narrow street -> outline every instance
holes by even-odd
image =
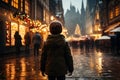
[[[66,74],[66,80],[120,80],[120,57],[118,56],[113,56],[111,52],[109,50],[104,51],[98,50],[94,48],[95,49],[90,49],[87,51],[84,49],[81,50],[78,46],[78,48],[75,48],[71,47],[71,51],[73,56],[74,64],[74,71],[72,76],[67,76]],[[40,54],[39,56],[35,56],[33,55],[33,51],[32,51],[29,53],[21,52],[21,54],[15,54],[15,53],[2,56],[0,56],[0,80],[47,80],[47,79],[46,75],[45,77],[42,76],[40,70],[39,71],[40,65]]]
[[[53,70],[48,69],[51,73],[57,70],[60,70],[64,72],[64,65],[61,65],[63,63],[72,64],[67,61],[68,60],[64,61],[64,58],[58,58],[62,56],[56,54],[57,52],[62,53],[61,49],[65,42],[63,44],[63,38],[68,42],[70,47],[72,56],[73,57],[74,71],[70,77],[69,74],[65,74],[66,80],[120,80],[120,0],[0,0],[0,80],[48,80],[47,75],[43,76],[40,70],[41,52],[41,48],[38,52],[38,47],[42,48],[45,43],[49,52],[51,57],[46,61],[48,61],[48,65],[55,63],[52,68]],[[38,55],[34,55],[33,48],[37,50]],[[51,52],[55,50],[55,55],[52,57],[51,56]],[[58,62],[59,59],[62,63],[57,64]],[[25,51],[30,48],[30,52]],[[56,65],[60,68],[56,70]],[[49,45],[51,49],[48,49]],[[68,51],[66,50],[65,54]],[[55,59],[49,59],[51,58]],[[44,60],[43,63],[44,65]]]

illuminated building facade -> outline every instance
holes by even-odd
[[[120,0],[96,0],[95,9],[94,7],[92,15],[93,14],[94,14],[93,18],[92,17],[93,16],[88,15],[89,14],[91,13],[88,13],[87,11],[87,19],[86,22],[87,22],[86,25],[90,26],[90,25],[92,26],[91,31],[92,29],[92,35],[93,33],[95,37],[95,34],[97,34],[96,38],[98,38],[102,35],[107,35],[111,34],[110,31],[120,25]],[[93,19],[94,20],[90,20],[92,19]],[[94,22],[89,22],[92,21]],[[90,17],[91,17],[90,19],[89,17]],[[89,28],[88,30],[90,30]],[[86,27],[87,29],[87,26]]]
[[[99,39],[97,38],[101,37],[102,32],[101,31],[101,26],[100,21],[101,23],[100,18],[100,12],[99,14],[100,9],[99,4],[96,4],[95,11],[94,10],[95,14],[94,19],[93,31],[92,29],[93,33],[92,36],[94,36],[94,39]]]
[[[86,34],[90,35],[93,34],[93,29],[94,23],[94,19],[95,11],[94,13],[96,2],[96,0],[87,0],[86,13],[86,21],[85,25],[86,23],[85,31],[86,29]]]
[[[1,31],[4,33],[0,33],[1,36],[2,34],[1,38],[3,42],[0,42],[0,43],[4,43],[2,44],[3,46],[1,47],[6,46],[13,46],[15,41],[14,38],[15,31],[19,31],[20,34],[22,38],[22,43],[24,46],[24,38],[25,32],[29,30],[29,25],[25,23],[29,22],[29,18],[28,18],[30,15],[30,8],[31,10],[30,3],[32,1],[28,0],[1,0],[0,3],[0,11],[1,9],[0,16],[0,24],[2,24],[1,29]],[[5,38],[2,38],[3,37]]]
[[[63,7],[62,0],[49,0],[49,9],[51,13],[51,15],[56,15],[54,16],[64,24],[64,14],[63,16],[64,12]]]
[[[109,34],[111,30],[115,28],[120,25],[120,0],[108,0],[110,1],[104,0],[100,0],[102,1],[102,5],[104,5],[100,7],[104,8],[100,11],[105,13],[102,14],[104,15],[101,14],[101,17],[104,17],[106,19],[101,18],[103,22],[101,23],[103,26],[103,32],[107,34]]]
[[[47,29],[48,27],[47,26],[48,26],[51,20],[50,18],[51,18],[51,16],[56,17],[56,14],[53,14],[51,12],[53,12],[52,8],[50,12],[50,8],[49,9],[50,5],[52,5],[52,4],[49,3],[49,0],[0,0],[0,10],[1,12],[0,12],[0,49],[1,49],[0,52],[2,49],[3,48],[7,46],[9,47],[9,46],[14,46],[14,42],[16,41],[14,40],[14,34],[15,34],[15,31],[19,31],[20,34],[22,38],[22,43],[24,45],[24,36],[27,31],[34,32],[35,30],[39,30],[39,31],[42,30],[43,31],[43,35],[44,35],[44,33],[46,33],[45,35],[47,36],[47,33],[48,32]],[[60,9],[59,11],[62,12],[62,14],[61,15],[63,15],[63,9],[61,9],[62,8],[62,4],[58,4],[61,5],[59,6],[60,8],[57,7],[58,5],[53,5],[56,8]],[[58,1],[58,3],[62,3],[62,0],[56,0],[56,3],[57,3],[57,1]],[[61,18],[62,21],[63,17]],[[54,10],[57,11],[57,10]],[[47,32],[44,31],[47,31]],[[56,12],[55,13],[56,13]],[[45,29],[46,29],[46,30]],[[42,32],[41,32],[42,33]],[[31,37],[32,37],[32,36]]]

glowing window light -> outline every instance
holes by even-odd
[[[115,9],[115,16],[118,16],[120,13],[119,14],[120,10],[119,6],[116,6]]]
[[[18,31],[18,24],[14,22],[11,22],[11,45],[14,45],[15,41],[14,36],[15,32]]]
[[[12,0],[12,6],[18,9],[18,0]]]
[[[25,31],[26,29],[24,25],[19,25],[19,34],[21,35],[22,39],[22,43],[24,46],[24,39]]]
[[[54,20],[54,16],[51,16],[51,20]]]
[[[113,17],[113,11],[110,11],[110,16],[109,14],[111,20]]]

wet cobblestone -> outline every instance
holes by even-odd
[[[120,57],[118,56],[112,56],[110,52],[106,52],[98,51],[95,49],[90,49],[90,50],[86,52],[85,50],[81,50],[80,48],[72,48],[71,46],[71,51],[73,56],[74,64],[74,71],[71,77],[66,75],[66,80],[120,80]],[[0,80],[47,80],[47,76],[43,77],[41,74],[40,69],[39,71],[40,65],[40,54],[39,56],[35,56],[34,57],[33,52],[32,50],[30,54],[23,52],[20,55],[16,54],[10,54],[2,56],[0,56]]]

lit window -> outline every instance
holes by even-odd
[[[30,12],[30,5],[28,1],[30,0],[25,0],[25,13],[29,14]]]
[[[10,24],[7,20],[5,23],[6,23],[6,46],[10,46]]]
[[[8,0],[1,0],[3,1],[7,3],[8,3]]]
[[[15,32],[18,31],[18,24],[14,22],[11,22],[11,45],[15,45],[15,41],[14,36]]]
[[[115,16],[118,16],[120,14],[120,10],[119,6],[116,6],[115,9]]]
[[[113,11],[110,11],[110,16],[109,14],[111,20],[113,17]]]
[[[21,0],[21,11],[23,11],[23,0]]]
[[[18,0],[12,0],[12,6],[18,9]]]
[[[98,12],[96,18],[99,19],[99,14]]]
[[[45,17],[46,19],[46,11],[44,9],[44,16],[43,14],[44,18],[43,16],[44,20],[45,21],[46,21]]]

